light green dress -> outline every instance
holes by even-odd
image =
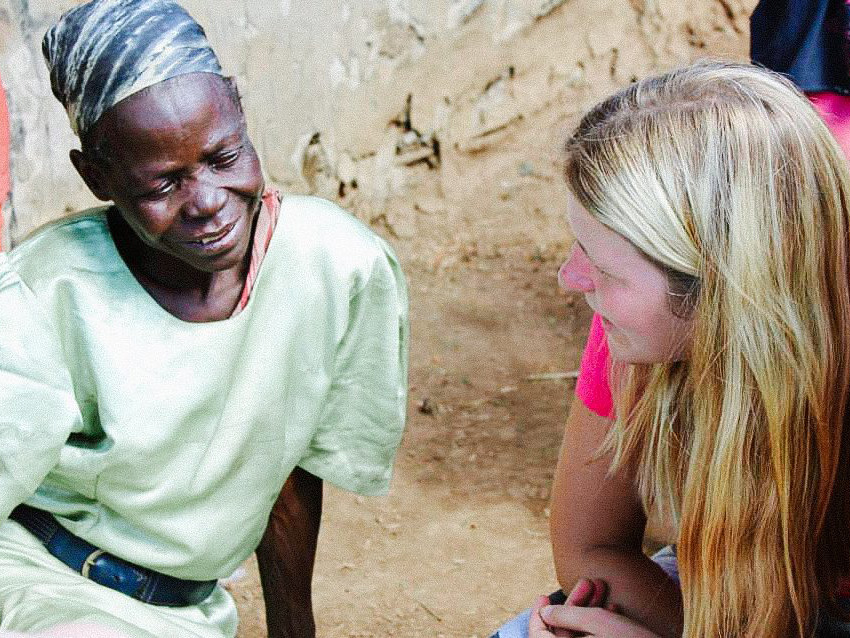
[[[274,234],[246,308],[230,319],[207,323],[183,322],[161,308],[136,281],[118,254],[108,230],[103,209],[49,227],[14,250],[10,263],[33,292],[59,335],[63,361],[73,380],[74,406],[56,418],[56,433],[39,454],[52,454],[49,471],[24,449],[14,462],[33,465],[32,475],[14,475],[24,488],[41,484],[27,503],[54,513],[65,527],[95,545],[125,559],[177,577],[204,580],[226,576],[252,552],[262,536],[270,510],[287,476],[296,465],[341,487],[367,495],[386,492],[406,416],[407,300],[402,273],[392,252],[380,238],[335,205],[312,197],[285,197]],[[155,608],[92,583],[59,564],[15,523],[6,521],[0,528],[0,629],[30,630],[73,620],[103,620],[133,635],[233,636],[236,614],[229,596],[220,588],[201,606],[176,609]],[[0,511],[4,516],[13,505],[1,493]]]

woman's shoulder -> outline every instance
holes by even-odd
[[[378,260],[389,259],[395,263],[396,257],[388,244],[371,229],[353,215],[333,202],[315,196],[287,195],[282,198],[280,215],[275,233],[280,233],[281,243],[285,244],[288,255],[295,252],[307,257],[326,258],[329,262],[353,268],[364,267],[368,268]]]
[[[306,195],[283,195],[281,202],[281,210],[279,220],[293,232],[299,231],[313,235],[321,234],[316,239],[329,235],[329,239],[337,239],[341,237],[347,237],[355,241],[361,241],[370,242],[376,234],[352,214],[333,202],[319,197]]]
[[[266,260],[271,263],[263,265],[266,281],[273,282],[278,277],[302,277],[348,296],[360,293],[369,282],[374,287],[393,289],[404,295],[405,283],[401,266],[391,246],[353,215],[332,202],[313,196],[285,196],[282,200],[280,212]]]
[[[106,220],[107,207],[97,207],[49,223],[37,229],[9,252],[10,264],[30,286],[43,279],[51,279],[72,270],[101,272],[114,270],[113,258],[114,249]]]

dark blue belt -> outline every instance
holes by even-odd
[[[175,578],[121,559],[98,548],[63,528],[51,513],[24,505],[18,505],[9,517],[19,523],[43,543],[48,552],[68,566],[94,582],[110,588],[147,603],[164,606],[180,607],[198,604],[207,598],[215,588],[217,581],[198,581]]]

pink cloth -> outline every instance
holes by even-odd
[[[250,261],[248,270],[240,299],[231,316],[235,316],[245,308],[248,302],[262,262],[272,238],[280,212],[281,200],[281,194],[276,189],[270,188],[263,193],[261,206],[257,219],[253,237]]]
[[[811,102],[823,118],[841,147],[846,157],[850,158],[850,97],[830,92],[813,92],[807,94]]]
[[[576,394],[591,411],[605,418],[613,418],[613,403],[608,376],[610,365],[610,360],[608,346],[600,315],[594,315],[581,363],[579,374],[575,390]]]

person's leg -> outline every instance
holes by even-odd
[[[528,628],[531,610],[530,607],[506,623],[501,627],[489,638],[528,638]]]
[[[815,634],[816,638],[850,638],[850,622],[844,622],[833,618],[827,615],[822,615],[819,621],[817,630]],[[839,599],[839,604],[845,612],[850,612],[850,598]]]
[[[232,599],[221,587],[217,587],[206,601],[196,606],[174,608],[150,605],[88,580],[50,555],[36,538],[12,520],[0,524],[0,591],[0,630],[52,637],[70,625],[76,631],[82,625],[95,625],[103,630],[124,638],[160,638],[164,636],[177,636],[191,638],[233,638],[236,632],[236,610]],[[61,633],[63,637],[75,634]]]
[[[669,545],[664,547],[652,556],[652,560],[657,563],[670,578],[681,587],[675,545]]]

